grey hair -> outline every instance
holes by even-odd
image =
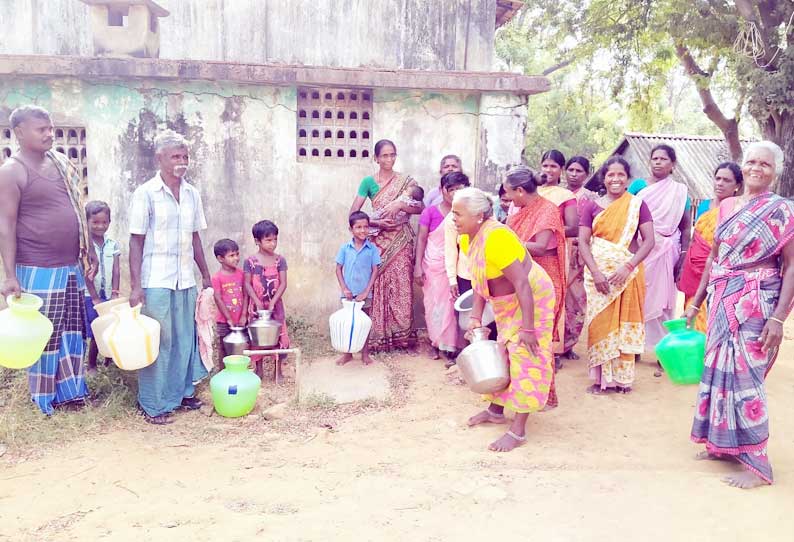
[[[178,148],[189,148],[187,140],[180,134],[172,130],[167,130],[162,132],[156,136],[154,142],[156,154],[160,154],[164,149],[177,147]]]
[[[773,156],[775,164],[775,174],[777,178],[783,171],[785,158],[784,153],[780,146],[771,141],[765,140],[750,143],[744,152],[745,158],[751,151],[760,150],[765,150],[770,152]]]
[[[453,203],[460,203],[464,205],[468,211],[474,214],[482,214],[484,218],[490,218],[493,214],[493,202],[490,195],[480,189],[472,187],[467,187],[456,191],[453,197]]]
[[[513,189],[522,188],[529,193],[533,193],[536,191],[538,183],[538,177],[532,169],[524,165],[518,165],[509,169],[505,177],[506,183]]]
[[[9,117],[9,123],[11,128],[14,129],[22,123],[32,118],[38,118],[44,120],[51,121],[50,113],[44,108],[34,105],[28,105],[20,106],[12,111]]]

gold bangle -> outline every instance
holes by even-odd
[[[784,321],[774,317],[769,317],[769,320],[779,323],[780,325],[784,325],[785,322]]]
[[[701,307],[697,307],[693,305],[695,304],[690,304],[687,309],[694,309],[694,310],[699,312],[700,308]]]

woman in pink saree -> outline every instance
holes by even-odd
[[[654,248],[644,262],[647,294],[645,301],[644,312],[646,332],[646,349],[652,349],[667,333],[662,323],[673,318],[677,294],[676,284],[685,255],[690,243],[691,218],[688,211],[691,205],[686,186],[672,179],[672,174],[676,161],[676,154],[672,147],[663,144],[655,146],[651,153],[651,178],[646,181],[639,179],[633,182],[629,189],[630,193],[638,195],[646,203],[652,214],[655,234]]]
[[[719,206],[719,220],[710,254],[699,287],[685,314],[691,327],[708,293],[708,314],[705,368],[699,388],[691,436],[694,442],[706,444],[706,451],[698,455],[698,459],[734,459],[746,470],[723,478],[729,485],[745,489],[772,483],[773,478],[768,456],[769,420],[765,381],[776,359],[783,336],[783,324],[789,314],[794,298],[794,210],[794,203],[771,192],[770,188],[783,168],[784,152],[774,143],[765,141],[752,144],[747,148],[743,167],[744,195],[724,199]]]
[[[462,347],[456,314],[445,263],[445,221],[449,220],[453,194],[459,189],[469,185],[469,178],[461,172],[455,171],[442,176],[440,184],[441,202],[426,208],[420,216],[416,250],[414,273],[415,281],[422,288],[425,312],[425,319],[429,338],[434,350],[434,359],[439,359],[441,353],[449,360],[454,360],[458,351]]]

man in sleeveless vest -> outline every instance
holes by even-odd
[[[33,402],[47,415],[53,414],[55,408],[67,405],[83,405],[88,393],[84,372],[85,292],[85,277],[92,279],[96,269],[96,256],[89,243],[79,173],[64,155],[51,150],[53,143],[53,125],[49,113],[42,108],[28,105],[14,109],[9,119],[20,149],[0,167],[0,250],[5,278],[1,290],[2,296],[32,293],[43,299],[42,313],[53,322],[54,331],[40,359],[28,369],[29,385]]]
[[[204,289],[212,286],[199,232],[207,228],[200,192],[184,179],[189,165],[189,149],[185,138],[172,131],[166,131],[155,138],[155,151],[159,170],[156,175],[135,190],[129,212],[131,305],[143,304],[143,313],[157,320],[161,326],[159,355],[153,364],[138,371],[138,402],[147,422],[159,425],[171,423],[170,414],[177,409],[199,409],[202,402],[194,396],[196,383],[208,374],[200,359],[195,318],[197,287],[194,275],[194,260],[201,273]]]

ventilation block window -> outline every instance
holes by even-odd
[[[88,170],[86,132],[85,127],[73,126],[57,126],[53,132],[53,150],[66,156],[74,165],[81,178],[81,188],[84,194],[88,196]],[[12,130],[7,126],[0,126],[0,165],[18,149]]]
[[[297,161],[341,162],[365,160],[371,156],[372,110],[372,91],[363,89],[318,88],[302,87],[298,89],[297,142]]]

